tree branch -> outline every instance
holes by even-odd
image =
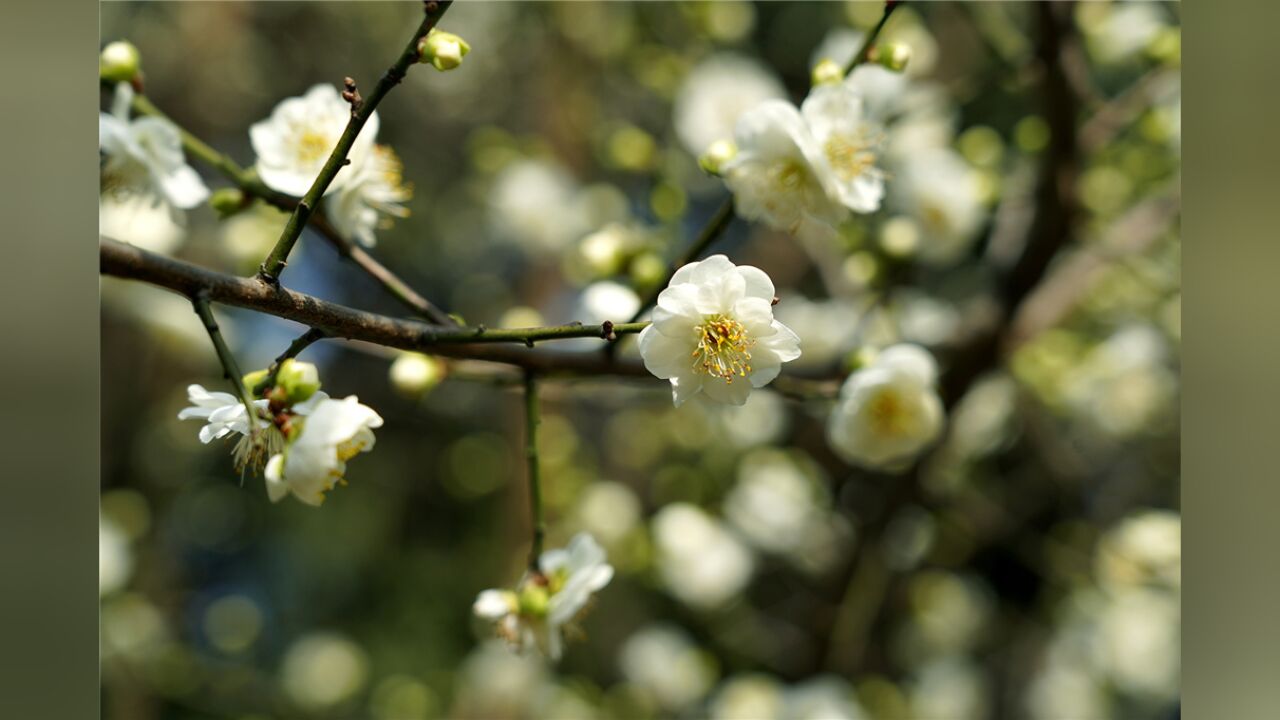
[[[398,59],[380,79],[367,98],[361,98],[352,79],[346,78],[343,96],[351,105],[351,117],[338,142],[310,188],[296,206],[280,238],[260,268],[259,276],[267,282],[276,283],[291,251],[316,206],[339,171],[348,164],[347,155],[356,138],[368,119],[386,94],[403,79],[409,67],[419,59],[418,42],[428,34],[451,4],[452,0],[433,1],[426,3],[425,16]]]
[[[252,398],[243,383],[242,376],[234,357],[224,339],[211,309],[208,295],[202,290],[189,294],[195,311],[201,320],[214,346],[216,353],[224,371],[224,375],[233,385],[246,410],[251,435],[257,429],[257,417]]]
[[[542,504],[541,485],[537,440],[537,427],[540,421],[540,415],[537,388],[537,379],[534,372],[526,369],[524,376],[524,390],[526,431],[525,444],[528,487],[531,515],[532,541],[528,563],[529,570],[533,573],[541,573],[539,561],[542,550],[545,528]]]

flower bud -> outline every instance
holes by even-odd
[[[848,354],[845,359],[844,366],[847,371],[852,372],[868,367],[874,364],[880,353],[877,348],[867,346],[854,351]]]
[[[100,79],[110,82],[131,82],[140,72],[140,54],[138,50],[133,44],[126,41],[115,41],[107,45],[100,54]]]
[[[813,86],[817,86],[840,83],[844,78],[843,68],[833,60],[829,58],[823,58],[813,69],[811,73],[811,82]]]
[[[733,159],[737,153],[737,147],[732,141],[723,139],[712,143],[700,157],[699,162],[700,167],[710,175],[717,176],[721,174],[724,164]]]
[[[630,266],[630,274],[634,285],[638,288],[652,288],[664,280],[667,270],[667,264],[656,252],[648,251],[635,257]]]
[[[247,197],[244,192],[236,188],[221,188],[213,191],[208,202],[220,218],[227,218],[239,212],[248,206]]]
[[[520,614],[535,617],[541,617],[546,615],[550,596],[547,588],[529,581],[520,591],[519,598]]]
[[[445,369],[442,362],[430,356],[413,352],[406,352],[400,354],[392,364],[389,371],[391,384],[399,392],[408,396],[416,396],[426,392],[438,385],[445,375]]]
[[[321,386],[318,376],[318,370],[314,364],[300,362],[290,358],[282,362],[276,376],[276,387],[283,390],[286,401],[291,404],[302,402],[310,398]]]
[[[248,390],[251,395],[260,396],[255,391],[258,385],[268,378],[268,369],[261,369],[243,375],[242,380],[243,386]]]
[[[439,71],[445,71],[453,69],[460,65],[463,57],[469,53],[470,45],[458,35],[438,30],[433,28],[419,43],[418,48],[420,56],[419,62],[429,63]]]
[[[911,51],[909,46],[901,43],[888,43],[882,46],[877,46],[872,49],[869,59],[886,68],[896,72],[903,72],[911,57]]]

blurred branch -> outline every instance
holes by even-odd
[[[219,171],[248,196],[258,198],[281,210],[292,211],[297,208],[298,199],[267,187],[253,170],[242,168],[228,156],[217,151],[170,119],[145,96],[139,94],[134,96],[133,109],[137,113],[167,120],[178,129],[185,151]],[[344,258],[348,258],[398,300],[418,315],[440,325],[458,325],[453,318],[416,292],[406,283],[357,244],[344,237],[321,215],[310,215],[309,222]]]
[[[701,231],[691,246],[669,265],[663,280],[655,286],[631,318],[632,323],[636,321],[655,305],[659,294],[670,282],[675,273],[682,267],[697,260],[715,240],[721,236],[733,218],[734,204],[732,197],[725,200]]]
[[[536,575],[541,573],[539,563],[545,532],[545,524],[543,514],[539,462],[537,443],[537,427],[540,421],[537,381],[534,371],[526,370],[524,374],[524,391],[526,426],[525,452],[526,456],[528,488],[531,514],[532,542],[528,562],[529,570]]]
[[[1005,333],[1021,305],[1044,278],[1051,260],[1073,239],[1076,210],[1075,183],[1078,167],[1076,121],[1079,99],[1065,69],[1079,53],[1067,3],[1047,2],[1034,5],[1039,23],[1038,59],[1044,70],[1043,81],[1044,114],[1052,137],[1043,158],[1034,199],[1034,208],[1027,224],[1013,224],[1026,230],[1020,253],[1007,260],[995,262],[999,278],[992,319],[971,330],[953,355],[939,385],[946,408],[951,409],[979,376],[1000,364]],[[860,669],[868,638],[893,583],[876,581],[884,566],[881,544],[886,530],[902,508],[923,500],[919,460],[909,473],[893,483],[890,495],[877,514],[864,524],[864,541],[856,554],[828,638],[824,661],[826,666],[852,675]]]
[[[1118,95],[1104,103],[1083,125],[1080,131],[1080,142],[1083,152],[1090,154],[1108,145],[1116,135],[1129,126],[1149,107],[1153,98],[1167,85],[1178,82],[1179,74],[1178,70],[1161,67],[1149,71]]]
[[[208,295],[203,292],[196,292],[190,296],[195,311],[201,320],[214,346],[216,353],[224,371],[224,375],[233,385],[246,410],[248,423],[251,433],[257,430],[257,415],[252,398],[243,383],[242,375],[234,358],[221,333],[211,309]]]
[[[291,343],[286,350],[276,357],[268,369],[266,377],[253,388],[253,394],[258,395],[266,389],[273,387],[281,365],[286,360],[295,358],[304,350],[311,345],[327,336],[325,331],[315,328],[310,328]]]
[[[400,56],[379,80],[368,97],[362,98],[352,78],[345,78],[343,97],[351,104],[351,116],[335,147],[311,186],[295,208],[281,236],[259,270],[259,276],[267,282],[276,283],[291,251],[306,225],[308,218],[339,171],[350,162],[347,155],[357,136],[380,102],[391,89],[400,83],[411,65],[420,59],[419,41],[428,34],[451,5],[453,0],[432,0],[425,4],[424,18],[410,39]]]
[[[845,76],[849,75],[860,63],[866,61],[875,42],[894,10],[903,4],[906,0],[887,0],[881,18],[868,34],[848,65],[845,69]]]

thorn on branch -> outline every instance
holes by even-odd
[[[357,114],[363,105],[363,99],[359,92],[354,79],[350,77],[344,77],[344,89],[341,94],[342,98],[351,105],[351,112],[353,116]]]

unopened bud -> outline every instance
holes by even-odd
[[[707,173],[714,176],[719,176],[722,172],[724,165],[734,158],[737,153],[737,147],[732,141],[723,139],[712,143],[699,158],[699,165]]]
[[[823,58],[813,69],[811,73],[811,84],[816,87],[823,85],[840,83],[844,78],[843,68],[833,60],[829,58]]]
[[[133,44],[126,41],[115,41],[107,45],[100,54],[100,79],[114,83],[119,82],[129,82],[139,75],[141,60],[139,51]]]
[[[283,391],[286,401],[291,404],[302,402],[310,398],[321,386],[316,365],[302,362],[289,358],[281,364],[276,376],[276,388]]]
[[[630,274],[634,285],[638,288],[652,288],[663,280],[667,271],[667,266],[663,259],[655,252],[647,251],[635,257],[630,266]]]
[[[420,353],[406,352],[399,355],[391,365],[389,372],[391,384],[399,392],[408,396],[417,396],[430,390],[440,383],[446,374],[443,363],[435,358]]]
[[[242,380],[243,386],[248,390],[251,395],[260,396],[254,391],[259,385],[268,378],[268,369],[261,369],[243,375]]]
[[[904,72],[911,56],[910,46],[900,43],[888,43],[884,45],[872,48],[869,59],[878,64],[895,72]]]
[[[440,71],[446,71],[458,67],[462,62],[463,57],[469,53],[470,45],[458,35],[433,29],[420,41],[418,47],[420,57],[419,62],[428,63]]]
[[[844,363],[847,370],[851,372],[866,368],[874,364],[879,354],[878,349],[873,347],[863,347],[848,354]]]
[[[519,598],[520,614],[528,616],[541,617],[546,615],[549,603],[549,593],[546,587],[530,581],[520,590]]]
[[[236,188],[221,188],[213,191],[208,202],[220,218],[227,218],[243,210],[248,206],[247,197],[244,192]]]

